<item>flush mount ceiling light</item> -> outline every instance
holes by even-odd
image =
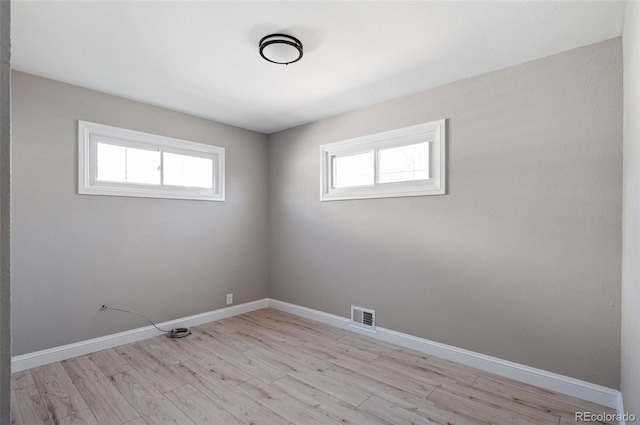
[[[272,34],[264,37],[260,40],[259,45],[260,55],[266,60],[273,63],[286,65],[300,60],[303,55],[303,45],[297,38],[283,34]]]

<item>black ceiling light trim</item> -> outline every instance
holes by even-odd
[[[259,47],[260,55],[266,60],[273,63],[287,65],[299,61],[303,55],[303,46],[299,39],[292,36],[284,34],[271,34],[262,38],[259,43]]]

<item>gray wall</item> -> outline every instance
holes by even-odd
[[[267,221],[268,191],[267,137],[263,135],[156,107],[30,75],[17,72],[13,74],[13,281],[13,354],[17,355],[147,325],[143,319],[115,311],[98,312],[98,307],[106,303],[146,313],[154,321],[164,321],[225,307],[225,294],[234,293],[235,304],[267,297],[268,259]],[[226,147],[226,202],[218,202],[77,195],[77,119],[85,120],[218,146]]]
[[[347,317],[352,304],[376,309],[380,326],[612,387],[619,387],[622,140],[622,44],[618,38],[379,104],[272,135],[270,139],[270,297]],[[319,202],[319,145],[442,118],[448,118],[448,194],[443,196]]]
[[[640,118],[640,45],[640,3],[628,1],[623,39],[624,53],[624,125],[623,208],[622,313],[621,333],[622,337],[621,384],[625,410],[640,417],[640,249]]]
[[[10,1],[0,1],[0,423],[6,424],[10,423],[11,343],[10,308],[10,216],[11,212],[10,191],[11,170],[10,141],[11,136],[10,123],[10,14]]]

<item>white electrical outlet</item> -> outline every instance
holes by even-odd
[[[227,294],[226,299],[226,304],[229,305],[227,304],[232,304],[233,302],[233,294],[231,293],[229,294]]]

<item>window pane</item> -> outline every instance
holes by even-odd
[[[333,164],[333,188],[339,188],[374,185],[374,152],[332,158]]]
[[[429,179],[429,147],[428,142],[421,143],[385,149],[381,149],[378,154],[379,168],[379,183],[399,182],[403,181],[424,180]]]
[[[97,143],[97,174],[96,179],[99,181],[106,181],[126,183],[152,184],[159,185],[159,151],[145,150],[126,147],[102,143]]]
[[[102,143],[97,143],[97,174],[96,179],[100,181],[125,182],[126,180],[126,148]]]
[[[130,183],[134,183],[156,185],[160,184],[160,151],[147,150],[132,148],[126,148],[126,181]]]
[[[163,160],[163,184],[170,185],[188,187],[209,188],[213,188],[213,160],[210,158],[206,158],[175,154],[165,152]]]

